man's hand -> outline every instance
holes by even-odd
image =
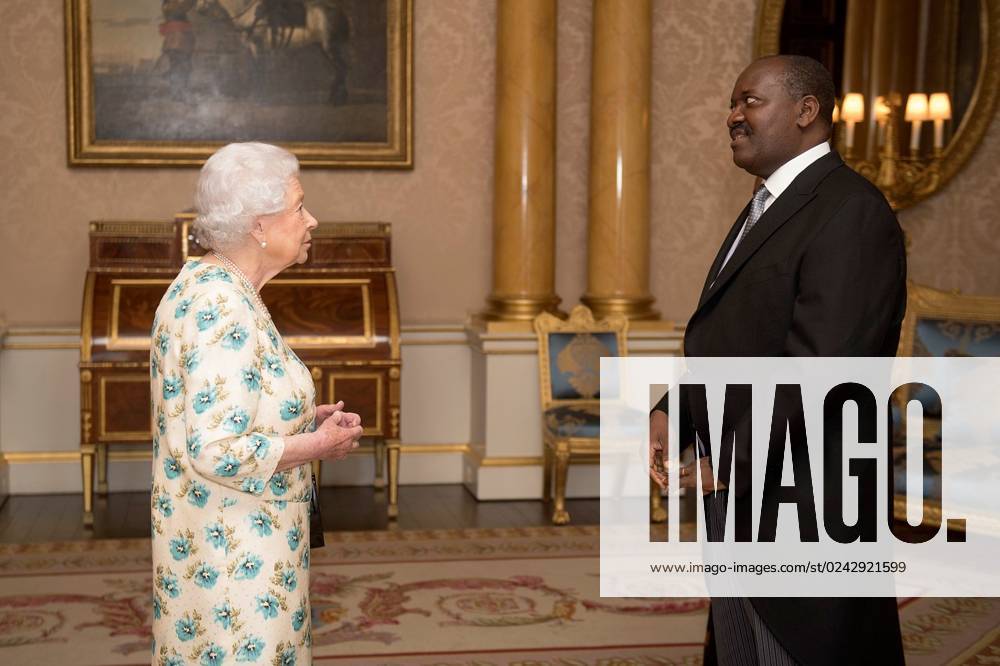
[[[717,489],[714,485],[713,470],[707,457],[702,457],[682,467],[679,473],[679,484],[681,488],[696,488],[695,473],[695,465],[700,467],[701,486],[702,494],[707,494],[716,490],[723,490],[727,487],[721,481]]]
[[[667,416],[663,411],[653,410],[650,416],[649,441],[649,471],[650,477],[661,489],[666,490],[667,484],[667,477],[664,457],[668,440],[668,426]]]

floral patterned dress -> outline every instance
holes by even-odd
[[[151,382],[154,426],[152,507],[153,591],[153,664],[214,666],[243,663],[308,666],[311,662],[309,587],[309,505],[312,482],[308,464],[284,472],[275,471],[284,449],[284,437],[314,429],[314,386],[308,370],[281,339],[268,315],[254,306],[249,286],[223,268],[193,260],[185,265],[164,296],[156,312],[152,331]]]

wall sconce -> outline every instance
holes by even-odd
[[[928,193],[935,190],[940,179],[940,163],[944,142],[944,122],[952,117],[950,98],[947,93],[913,93],[908,96],[904,109],[901,95],[895,91],[876,97],[871,107],[876,126],[877,135],[868,139],[868,146],[878,146],[875,159],[855,158],[852,154],[855,143],[855,124],[865,120],[865,100],[861,93],[847,93],[840,106],[837,118],[846,125],[844,158],[854,169],[874,183],[883,191],[892,206],[897,209],[922,198]],[[923,121],[934,121],[934,154],[920,154],[920,135]],[[901,122],[912,123],[908,156],[904,157],[898,144]],[[869,148],[868,155],[874,154]]]

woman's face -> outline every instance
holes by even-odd
[[[267,247],[262,249],[269,261],[283,268],[305,262],[311,245],[311,231],[319,224],[304,206],[304,193],[298,178],[293,176],[285,192],[285,208],[282,212],[259,217],[263,239],[267,241]]]

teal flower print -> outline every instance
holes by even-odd
[[[195,316],[196,316],[197,327],[199,331],[204,331],[210,328],[216,324],[220,315],[219,309],[214,305],[210,305],[206,308],[198,311]]]
[[[265,485],[263,480],[255,477],[247,477],[241,485],[241,490],[258,496],[264,492]]]
[[[267,455],[270,445],[270,440],[265,436],[258,434],[252,434],[249,444],[249,448],[254,457],[262,461]]]
[[[223,429],[237,435],[241,434],[247,430],[250,420],[249,414],[244,410],[238,407],[232,407],[227,411],[223,421]]]
[[[192,373],[197,368],[200,363],[200,354],[197,349],[193,349],[184,354],[181,360],[182,365],[187,373]]]
[[[241,464],[235,457],[230,454],[226,454],[220,458],[215,467],[214,471],[218,476],[227,477],[232,477],[236,475],[240,468]]]
[[[164,400],[169,400],[179,395],[183,388],[183,381],[175,375],[172,374],[168,377],[163,377],[162,392]]]
[[[295,590],[297,586],[297,576],[294,569],[286,569],[282,575],[282,584],[285,589],[290,592]]]
[[[293,630],[298,631],[302,629],[305,621],[306,613],[304,604],[293,612],[291,621]]]
[[[194,571],[193,579],[196,585],[205,589],[209,589],[213,588],[219,575],[219,571],[206,563],[201,563]]]
[[[186,446],[189,457],[194,458],[198,458],[202,449],[201,434],[198,432],[193,432],[186,438]]]
[[[220,666],[224,663],[224,659],[227,653],[222,647],[214,643],[212,643],[203,650],[199,662],[201,666]]]
[[[252,635],[244,637],[238,644],[236,655],[236,662],[256,662],[261,655],[266,644],[261,637]]]
[[[178,638],[182,641],[189,641],[195,638],[199,629],[198,622],[190,617],[186,613],[183,617],[175,622],[175,631]]]
[[[158,355],[154,354],[151,357],[150,365],[151,371],[151,376],[154,380],[158,377],[159,373],[159,359]]]
[[[283,377],[285,373],[283,366],[279,358],[275,355],[268,354],[264,356],[264,367],[273,377]]]
[[[202,284],[210,281],[219,280],[232,283],[232,279],[228,273],[228,272],[217,266],[211,266],[197,277],[197,282]]]
[[[152,445],[153,452],[153,456],[154,460],[159,458],[160,442],[159,438],[159,434],[154,432],[153,435],[153,447]]]
[[[273,347],[276,348],[278,347],[278,336],[273,328],[269,328],[267,332],[268,337]]]
[[[169,495],[156,495],[154,499],[155,508],[159,511],[162,516],[169,517],[173,514],[173,502]]]
[[[187,498],[189,503],[199,508],[204,508],[206,505],[211,493],[205,485],[199,482],[193,482],[187,492]]]
[[[223,337],[221,343],[223,348],[230,349],[236,351],[242,349],[249,337],[249,333],[245,327],[237,323],[231,326]]]
[[[176,576],[169,574],[159,574],[157,577],[157,586],[171,598],[177,598],[181,592],[181,588],[178,580]]]
[[[188,298],[180,301],[175,309],[174,314],[175,319],[180,319],[184,317],[188,312],[192,303],[192,299]]]
[[[273,474],[270,480],[270,486],[272,493],[276,496],[282,496],[287,492],[289,483],[288,476],[285,472]]]
[[[298,525],[287,531],[286,535],[289,546],[292,551],[296,550],[300,544],[303,534],[301,529]]]
[[[235,498],[227,497],[222,500],[223,507],[229,507],[234,506],[239,502]]]
[[[165,434],[166,430],[166,419],[164,413],[160,412],[157,417],[157,429],[160,434]]]
[[[250,513],[247,519],[251,530],[261,537],[272,535],[273,529],[272,519],[267,514],[262,511]]]
[[[157,337],[157,346],[161,354],[166,354],[169,348],[169,335],[165,332],[161,332]]]
[[[277,510],[282,511],[286,509],[288,502],[283,500],[277,500],[279,501],[274,501],[274,505]]]
[[[163,661],[161,662],[161,666],[185,666],[184,659],[180,656],[175,654],[168,657]]]
[[[254,366],[248,366],[242,370],[242,382],[249,392],[254,392],[259,391],[261,387],[261,375],[258,369]]]
[[[282,651],[279,655],[277,655],[273,663],[277,666],[296,666],[296,662],[295,647],[288,647]]]
[[[193,408],[196,414],[201,414],[215,404],[217,400],[217,392],[215,386],[210,386],[196,393],[193,402]]]
[[[190,556],[192,545],[190,539],[182,535],[177,535],[179,536],[170,540],[170,551],[172,556],[175,561],[180,561],[185,559]]]
[[[301,416],[304,406],[303,401],[297,398],[295,399],[283,401],[281,406],[280,413],[281,418],[286,421],[292,420]]]
[[[309,548],[304,548],[300,555],[300,566],[304,569],[309,569],[311,557]]]
[[[238,580],[250,580],[255,578],[259,573],[263,563],[262,559],[257,555],[250,553],[243,553],[238,560],[234,578]]]
[[[269,592],[262,595],[258,595],[255,597],[257,604],[257,612],[261,613],[265,619],[272,619],[278,616],[279,607],[280,607],[278,599]]]
[[[154,593],[153,596],[153,613],[154,619],[161,619],[162,613],[162,604],[160,600],[159,596]]]
[[[224,601],[223,603],[217,606],[213,607],[214,621],[220,624],[224,630],[229,630],[235,615],[235,613],[231,605],[228,601]]]
[[[180,463],[172,456],[169,456],[164,459],[163,467],[165,475],[169,479],[175,479],[180,475],[181,471]]]
[[[172,300],[184,290],[185,286],[185,282],[175,283],[168,293],[168,300]]]
[[[225,529],[221,523],[214,523],[206,526],[204,529],[206,537],[206,541],[216,549],[224,549],[226,546],[226,540]]]

